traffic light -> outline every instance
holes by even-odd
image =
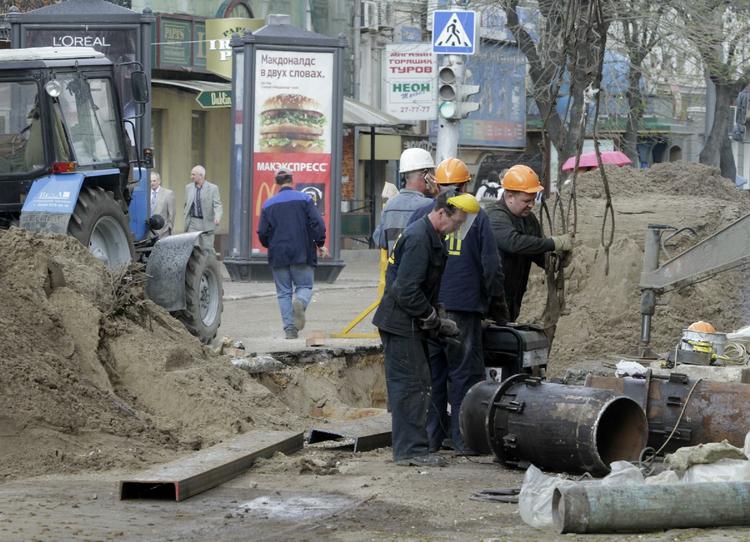
[[[480,89],[480,85],[470,85],[461,83],[460,88],[458,101],[460,102],[460,117],[465,118],[472,112],[477,111],[480,107],[480,102],[469,102],[468,98],[479,93]],[[463,80],[467,81],[471,79],[471,72],[466,69]]]
[[[455,66],[447,65],[440,68],[438,75],[439,82],[438,89],[439,102],[438,109],[440,116],[447,119],[460,119],[458,103],[459,84],[457,80],[457,76]]]
[[[464,84],[465,80],[470,78],[470,72],[463,73],[463,70],[458,70],[456,65],[446,65],[441,67],[438,73],[438,77],[439,81],[438,90],[439,101],[438,110],[441,117],[450,120],[459,120],[467,117],[469,113],[479,110],[480,104],[477,102],[468,102],[467,98],[476,94],[480,91],[479,85],[470,85]]]

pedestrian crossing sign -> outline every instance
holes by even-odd
[[[448,10],[434,10],[433,15],[433,49],[433,53],[472,55],[476,53],[476,11]]]

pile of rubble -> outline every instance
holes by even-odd
[[[141,274],[136,268],[113,276],[73,238],[32,233],[14,228],[0,233],[0,339],[0,478],[55,472],[137,466],[171,458],[177,450],[200,449],[230,435],[256,427],[285,428],[298,424],[298,417],[248,374],[212,354],[167,313],[143,296]]]

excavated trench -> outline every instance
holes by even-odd
[[[234,363],[250,374],[300,417],[334,419],[356,419],[377,414],[386,408],[386,391],[382,349],[378,347],[359,347],[352,349],[320,350],[269,354],[253,358],[244,363]]]

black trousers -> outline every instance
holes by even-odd
[[[399,460],[427,454],[429,450],[426,422],[431,398],[431,380],[425,340],[418,336],[405,337],[379,331],[384,348],[386,382],[388,397],[388,403],[392,416],[393,460]]]

